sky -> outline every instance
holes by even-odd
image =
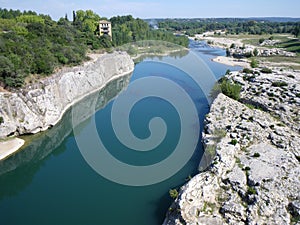
[[[32,10],[44,14],[49,15],[56,20],[62,17],[64,17],[66,13],[70,19],[72,16],[72,11],[82,9],[84,10],[91,9],[102,17],[110,18],[110,17],[118,15],[133,15],[134,17],[145,18],[200,18],[223,17],[300,17],[300,0],[204,0],[145,0],[0,0],[0,8],[27,10]]]

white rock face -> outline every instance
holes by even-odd
[[[272,68],[272,73],[262,73],[260,68],[255,68],[252,73],[232,72],[226,77],[242,85],[241,97],[243,102],[252,104],[262,108],[267,111],[282,122],[296,131],[300,132],[300,72],[289,70],[288,69]],[[280,134],[282,128],[277,128],[277,134],[274,138]],[[286,142],[282,140],[282,144],[286,143]]]
[[[164,225],[185,224],[189,225],[204,224],[248,224],[253,225],[260,224],[299,224],[300,208],[300,153],[299,149],[300,143],[300,133],[294,129],[280,122],[268,113],[255,109],[251,109],[241,103],[227,97],[220,93],[211,107],[211,111],[207,116],[203,138],[207,150],[214,146],[215,152],[212,164],[206,171],[200,173],[194,177],[185,185],[181,189],[178,197],[169,210]],[[281,142],[274,142],[274,137],[281,140]]]
[[[34,133],[45,130],[54,125],[59,121],[66,110],[73,104],[89,94],[102,88],[107,82],[120,76],[126,75],[132,72],[134,68],[134,63],[128,54],[121,52],[116,52],[111,54],[105,54],[94,60],[77,67],[65,69],[37,83],[20,90],[16,93],[4,92],[0,92],[0,117],[2,117],[4,122],[0,126],[0,137],[6,137],[10,135],[18,135],[28,133]]]

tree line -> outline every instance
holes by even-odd
[[[254,20],[231,18],[219,18],[213,19],[173,19],[159,20],[158,24],[160,28],[170,31],[179,31],[191,36],[209,31],[220,30],[225,30],[229,34],[237,34],[244,33],[261,35],[262,34],[285,33],[292,33],[297,36],[299,35],[299,31],[300,22],[277,22],[265,20]]]
[[[91,10],[79,10],[73,13],[71,21],[66,15],[57,21],[52,20],[50,16],[41,14],[31,11],[9,10],[0,8],[0,86],[5,88],[12,87],[20,87],[25,83],[25,79],[31,74],[45,76],[53,73],[55,69],[65,65],[76,65],[87,59],[86,53],[90,50],[102,49],[109,50],[113,47],[134,41],[156,39],[167,41],[186,46],[188,45],[188,39],[185,37],[177,37],[168,31],[159,31],[150,28],[146,22],[140,19],[136,19],[131,16],[120,16],[111,18],[113,37],[112,42],[108,36],[100,36],[98,25],[100,19],[108,19],[99,16]]]

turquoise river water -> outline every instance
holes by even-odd
[[[58,125],[40,134],[23,138],[29,140],[23,150],[4,161],[0,163],[0,225],[86,225],[90,224],[105,225],[155,225],[162,224],[166,213],[172,201],[168,193],[170,188],[176,188],[185,183],[188,176],[196,173],[202,153],[201,136],[195,154],[182,169],[173,176],[162,182],[146,186],[129,186],[115,183],[101,176],[92,169],[83,158],[78,148],[72,127],[72,114],[70,109]],[[194,82],[182,71],[174,66],[145,59],[136,65],[133,75],[121,78],[112,82],[104,89],[100,93],[101,98],[97,105],[97,109],[94,115],[88,115],[79,125],[82,130],[90,126],[94,118],[103,144],[109,148],[111,155],[124,162],[136,165],[147,165],[155,163],[167,157],[172,151],[180,134],[180,124],[176,122],[179,116],[173,106],[159,98],[147,98],[141,101],[132,110],[130,118],[130,124],[134,133],[141,138],[146,138],[150,131],[144,128],[152,117],[157,116],[162,117],[168,127],[168,132],[163,142],[156,150],[141,154],[134,151],[123,151],[122,143],[115,137],[110,120],[111,110],[115,96],[125,88],[129,82],[148,76],[162,76],[176,82],[188,92],[197,107],[200,125],[202,128],[204,117],[209,109],[207,100]],[[191,42],[190,49],[210,67],[216,78],[220,78],[227,69],[240,69],[212,62],[211,58],[225,54],[224,50],[209,47],[203,43]],[[163,62],[169,57],[161,57],[156,59]],[[90,100],[86,98],[83,103],[84,105]]]

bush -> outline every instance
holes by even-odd
[[[242,170],[246,171],[250,171],[252,169],[248,166],[247,166]]]
[[[249,195],[252,195],[257,193],[255,189],[256,188],[250,187],[249,187],[247,191],[248,196]]]
[[[286,82],[282,81],[274,81],[276,82],[272,82],[272,86],[275,87],[281,87],[288,86],[288,84]]]
[[[245,73],[249,74],[253,73],[253,70],[252,70],[248,68],[244,68],[242,72]]]
[[[239,100],[240,97],[241,85],[230,82],[227,78],[223,78],[222,80],[221,78],[220,88],[222,93],[227,96],[236,100]]]
[[[170,189],[169,192],[170,197],[174,199],[176,199],[178,196],[178,191],[175,189]]]
[[[259,40],[259,44],[262,44],[263,43],[265,39],[264,38],[260,38]]]
[[[254,68],[258,67],[258,61],[257,60],[253,58],[251,61],[250,65],[253,69]]]
[[[258,51],[256,47],[253,52],[253,55],[256,56],[258,55]]]
[[[235,139],[232,139],[230,143],[230,144],[235,145],[239,142]]]
[[[264,73],[272,73],[272,70],[266,67],[265,67],[261,69],[261,72]]]
[[[260,157],[260,154],[256,152],[253,154],[253,157]]]
[[[3,122],[4,124],[4,120],[2,116],[0,118],[0,126]]]

